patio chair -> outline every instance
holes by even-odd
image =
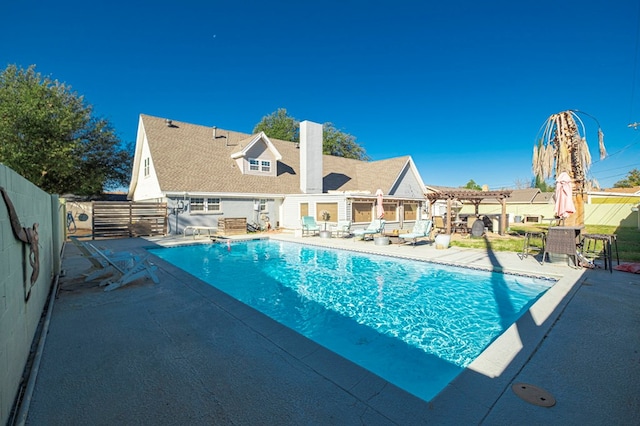
[[[78,249],[85,258],[91,262],[92,266],[89,272],[85,274],[85,282],[93,281],[97,279],[112,275],[113,275],[117,272],[111,264],[101,256],[97,254],[98,249],[94,246],[80,240],[75,236],[70,236],[69,239]],[[102,250],[103,253],[115,262],[125,263],[134,257],[130,252],[113,252],[109,250]]]
[[[415,246],[418,239],[426,237],[430,239],[430,236],[433,222],[430,220],[416,220],[416,221],[412,230],[410,233],[402,234],[398,235],[405,243],[411,241],[413,246]]]
[[[446,231],[446,226],[444,222],[444,218],[441,216],[434,216],[433,219],[433,228],[434,226],[436,232],[441,233],[445,233]]]
[[[354,230],[353,233],[356,236],[360,236],[363,241],[367,239],[367,235],[371,235],[371,239],[373,239],[373,235],[384,232],[385,223],[386,223],[384,219],[375,219],[369,224],[367,228],[364,229]]]
[[[336,235],[338,237],[350,236],[351,234],[351,227],[352,221],[350,220],[345,220],[343,221],[338,221],[337,225],[333,226],[331,229],[332,233]]]
[[[310,235],[316,235],[320,233],[320,228],[317,224],[313,216],[304,216],[301,218],[302,230],[303,237],[305,234]]]
[[[471,234],[471,231],[473,227],[473,224],[479,219],[475,216],[469,216],[467,217],[466,226],[466,230],[468,234]]]
[[[110,291],[123,286],[136,280],[146,277],[151,278],[154,283],[159,283],[159,279],[155,273],[158,267],[148,262],[148,256],[142,257],[131,255],[129,259],[117,258],[113,258],[108,255],[91,244],[87,244],[95,253],[97,257],[108,263],[120,276],[116,279],[108,279],[104,280],[99,284],[102,286],[106,285],[105,291]]]

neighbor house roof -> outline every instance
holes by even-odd
[[[186,123],[173,120],[169,122],[163,118],[141,115],[141,122],[146,134],[153,164],[162,192],[177,192],[283,194],[301,194],[300,183],[300,151],[295,143],[268,137],[271,147],[280,156],[276,177],[243,174],[239,169],[233,155],[244,151],[248,143],[255,143],[258,134],[253,135],[216,128]],[[411,156],[369,162],[327,155],[323,155],[323,191],[370,191],[373,195],[379,187],[386,193],[395,183],[404,169],[412,165]]]
[[[640,194],[640,186],[633,186],[635,187],[625,188],[612,188],[602,189],[602,192],[614,193],[619,194]]]

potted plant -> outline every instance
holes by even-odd
[[[326,228],[327,222],[330,218],[330,213],[326,210],[324,210],[321,212],[321,216],[324,222],[325,222],[324,229],[326,232]]]
[[[324,210],[319,214],[324,222],[324,230],[319,233],[320,237],[325,238],[330,238],[331,236],[331,231],[327,231],[327,222],[330,218],[330,214],[328,211]]]

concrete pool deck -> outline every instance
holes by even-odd
[[[64,276],[60,278],[35,381],[21,412],[26,425],[106,424],[426,424],[637,424],[640,410],[640,275],[614,271],[574,269],[562,264],[540,264],[531,256],[522,260],[514,253],[452,248],[437,251],[431,244],[377,246],[372,242],[272,234],[271,238],[483,268],[499,268],[507,272],[558,276],[559,282],[430,403],[422,401],[281,325],[155,256],[160,284],[144,279],[107,293],[95,283],[84,283],[82,275],[91,265],[71,243],[66,245],[63,258]],[[163,237],[95,241],[96,245],[116,251],[144,252],[145,247],[206,242],[202,239]],[[549,409],[523,401],[510,389],[517,382],[543,388],[557,400]]]

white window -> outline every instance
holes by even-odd
[[[203,212],[204,210],[204,198],[190,198],[190,202],[189,204],[191,213],[192,212]]]
[[[220,212],[221,210],[221,202],[220,198],[207,198],[207,211],[212,212]]]
[[[271,171],[271,161],[269,160],[249,159],[249,170],[252,171],[256,171],[268,173]]]
[[[144,176],[146,177],[150,175],[150,158],[148,157],[144,159]]]
[[[266,199],[263,199],[259,200],[259,211],[262,212],[266,212],[267,210],[267,201]]]
[[[190,198],[190,213],[214,213],[221,212],[221,198]]]

